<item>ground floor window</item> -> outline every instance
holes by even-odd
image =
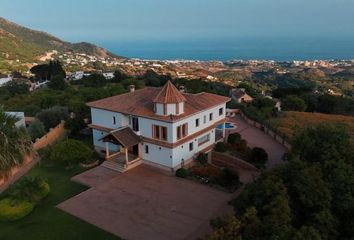
[[[191,152],[194,148],[194,143],[192,142],[190,143],[189,144],[189,149]]]
[[[210,134],[206,134],[208,135],[205,135],[199,138],[198,141],[198,146],[199,146],[209,141],[210,139]]]
[[[149,152],[149,146],[147,145],[145,145],[145,153],[148,154]]]

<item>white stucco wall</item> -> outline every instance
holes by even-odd
[[[204,133],[197,137],[173,149],[173,168],[180,165],[182,162],[182,160],[187,161],[204,149],[215,143],[215,129],[211,130],[211,131]],[[208,134],[210,134],[210,139],[209,141],[202,144],[203,145],[198,146],[198,138],[199,138]],[[192,151],[189,150],[189,145],[192,141],[194,146],[194,147]]]
[[[176,115],[176,104],[167,104],[167,115],[173,114],[171,115]]]
[[[107,128],[116,129],[127,125],[128,121],[129,121],[128,116],[123,115],[123,114],[95,108],[91,108],[91,112],[92,124],[102,126]],[[116,124],[113,124],[113,117],[117,118],[116,119]]]
[[[164,115],[164,108],[163,104],[158,103],[157,102],[155,106],[156,108],[156,114],[160,115]]]
[[[172,149],[167,148],[163,147],[153,144],[148,143],[144,143],[142,146],[141,153],[142,151],[142,157],[144,160],[170,168],[174,167],[173,166],[172,151]],[[147,155],[145,152],[145,148],[146,144],[149,148],[149,152]]]
[[[167,127],[167,142],[173,143],[172,142],[172,136],[173,132],[172,123],[169,123],[161,121],[144,118],[139,117],[139,130],[141,135],[148,138],[152,138],[152,127],[153,125],[157,125]]]
[[[101,148],[104,150],[106,146],[105,147],[105,143],[99,140],[107,134],[106,132],[98,131],[100,130],[93,129],[93,142],[94,146]],[[115,152],[119,150],[119,146],[115,145],[111,143],[109,143],[109,147],[110,151],[111,151]]]
[[[177,140],[177,127],[184,124],[184,123],[188,123],[188,135],[186,136],[193,134],[202,130],[208,127],[225,118],[226,106],[226,104],[222,104],[215,107],[202,112],[191,116],[185,119],[183,119],[175,123],[173,123],[173,135],[172,137],[174,142],[178,141]],[[211,122],[209,119],[209,114],[213,112],[213,119]],[[223,113],[220,117],[219,115],[219,109],[223,107]],[[199,118],[199,127],[196,127],[196,119]],[[205,124],[203,120],[204,116],[206,116],[206,122]]]

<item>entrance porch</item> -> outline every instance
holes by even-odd
[[[106,153],[105,160],[102,165],[103,166],[120,172],[124,172],[141,164],[142,163],[141,154],[141,150],[140,137],[135,134],[129,127],[125,127],[113,131],[109,133],[101,139],[105,143],[106,149]],[[111,152],[109,147],[109,143],[111,143],[119,146],[119,152]]]

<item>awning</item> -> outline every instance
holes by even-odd
[[[101,140],[104,142],[112,142],[112,143],[120,145],[126,148],[132,147],[133,146],[139,144],[141,140],[139,136],[135,134],[135,133],[131,128],[127,127],[125,127],[112,131],[99,140]]]

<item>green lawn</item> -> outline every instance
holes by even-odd
[[[3,240],[57,240],[55,239],[62,240],[87,240],[91,239],[100,240],[120,239],[119,238],[98,228],[75,217],[64,212],[55,206],[69,198],[87,189],[85,186],[75,183],[70,181],[70,178],[83,170],[76,168],[77,169],[66,170],[60,166],[45,166],[42,164],[41,166],[37,166],[30,171],[28,175],[35,176],[40,176],[47,180],[51,187],[51,191],[47,198],[37,205],[31,214],[21,220],[13,222],[0,223],[0,239]]]

